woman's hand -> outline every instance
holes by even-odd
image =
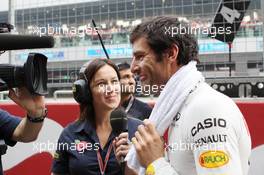
[[[127,154],[129,150],[131,145],[129,140],[128,138],[128,134],[126,131],[125,133],[121,133],[118,137],[117,136],[113,142],[114,152],[116,156],[116,158],[119,163],[124,161],[124,159]]]

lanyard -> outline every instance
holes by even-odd
[[[107,165],[110,155],[111,151],[112,151],[113,143],[111,143],[107,151],[107,153],[104,161],[103,163],[101,155],[98,148],[97,153],[97,157],[98,161],[101,174],[102,175],[106,174],[105,173],[105,172]]]
[[[129,103],[125,110],[126,113],[128,113],[128,112],[132,106],[134,101],[134,97],[132,96],[129,101]]]

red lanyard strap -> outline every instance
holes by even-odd
[[[98,148],[97,153],[97,157],[98,161],[101,174],[102,175],[106,174],[105,173],[105,172],[109,158],[112,150],[113,144],[114,143],[111,143],[108,149],[104,162],[103,163],[101,155]]]

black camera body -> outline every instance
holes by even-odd
[[[20,66],[8,64],[0,64],[0,91],[7,90],[11,88],[22,87],[26,87],[31,94],[38,95],[43,95],[47,94],[47,59],[48,59],[45,55],[38,53],[29,53],[28,58],[24,65],[25,66]],[[14,27],[12,25],[5,23],[0,23],[0,37],[1,45],[0,50],[2,54],[6,50],[11,50],[24,49],[52,47],[54,46],[54,39],[51,37],[45,36],[47,37],[43,37],[24,35],[17,35],[5,34],[11,31]]]

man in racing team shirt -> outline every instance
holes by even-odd
[[[196,61],[198,61],[198,47],[197,42],[189,32],[187,26],[179,22],[177,18],[163,16],[142,22],[132,31],[130,40],[133,47],[133,60],[131,66],[132,72],[140,76],[141,83],[152,85],[165,86],[158,99],[149,119],[144,121],[144,125],[140,125],[132,141],[134,146],[129,152],[126,158],[128,167],[135,170],[140,174],[159,175],[246,175],[249,168],[249,164],[248,160],[251,152],[251,139],[245,122],[242,114],[234,102],[228,97],[216,91],[204,82],[204,78],[200,72],[196,69]],[[160,136],[163,136],[168,127],[168,142],[165,144],[166,156],[164,154],[164,143]]]

